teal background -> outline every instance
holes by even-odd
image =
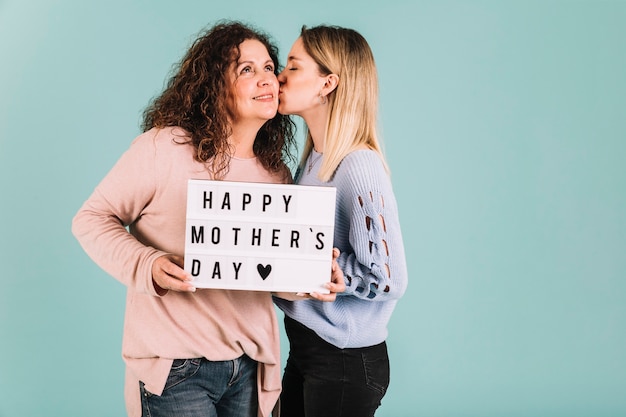
[[[625,1],[326,1],[307,2],[242,0],[237,2],[118,0],[0,0],[0,371],[0,417],[35,416],[124,416],[122,392],[123,364],[120,355],[125,287],[101,271],[83,252],[69,231],[72,216],[139,131],[140,113],[150,98],[160,91],[170,69],[202,28],[220,18],[237,18],[254,24],[274,34],[284,59],[302,24],[330,23],[356,28],[370,41],[380,72],[382,130],[400,210],[411,282],[390,323],[389,345],[392,363],[392,383],[377,416],[478,417],[626,416],[626,9]]]

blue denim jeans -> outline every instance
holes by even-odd
[[[290,342],[290,350],[283,378],[283,390],[281,394],[281,416],[290,417],[372,417],[379,406],[389,384],[390,370],[386,342],[371,347],[342,349],[338,348],[320,338],[316,333],[285,315],[285,329]]]
[[[244,355],[237,359],[229,361],[209,361],[203,358],[174,360],[162,396],[155,395],[146,390],[143,383],[140,384],[142,407],[142,417],[256,417],[258,408],[257,385],[257,362]]]

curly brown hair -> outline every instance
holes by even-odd
[[[196,39],[181,61],[174,68],[174,75],[169,79],[163,92],[153,100],[143,112],[143,121],[141,126],[144,132],[154,127],[159,128],[176,126],[184,129],[191,136],[188,142],[196,151],[195,158],[209,167],[216,179],[222,178],[227,171],[231,156],[232,150],[227,140],[232,133],[228,115],[228,104],[229,86],[227,75],[231,64],[240,58],[239,46],[243,41],[251,39],[260,41],[266,47],[275,67],[275,74],[279,74],[278,49],[271,41],[269,35],[237,21],[222,21],[206,31]],[[287,179],[291,176],[288,165],[294,163],[295,133],[295,123],[287,116],[278,114],[273,118],[267,121],[258,132],[253,147],[254,153],[263,166],[270,171],[281,174]]]

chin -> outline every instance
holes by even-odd
[[[274,112],[272,113],[264,114],[259,117],[264,120],[266,122],[274,118],[277,114],[278,113]]]

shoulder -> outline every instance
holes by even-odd
[[[133,140],[133,144],[146,145],[166,146],[174,144],[185,144],[190,142],[190,138],[187,132],[181,128],[177,127],[167,127],[163,128],[152,128],[142,133]]]
[[[366,161],[371,161],[372,163],[377,162],[382,164],[381,158],[379,154],[375,151],[370,149],[357,149],[347,154],[344,158],[342,162],[357,161],[365,162]]]
[[[347,173],[361,173],[374,171],[375,173],[386,174],[386,172],[382,157],[378,152],[367,149],[353,151],[346,155],[339,165],[337,171]]]
[[[339,183],[346,182],[354,186],[358,185],[370,187],[372,184],[376,184],[381,182],[386,183],[390,180],[381,156],[375,151],[371,150],[357,150],[346,155],[339,165],[335,173],[334,180]]]
[[[131,152],[138,152],[146,156],[152,155],[156,158],[165,158],[167,159],[179,157],[187,157],[194,151],[190,143],[190,138],[186,131],[177,127],[167,127],[165,128],[153,128],[146,131],[137,136],[132,142],[130,148]]]

